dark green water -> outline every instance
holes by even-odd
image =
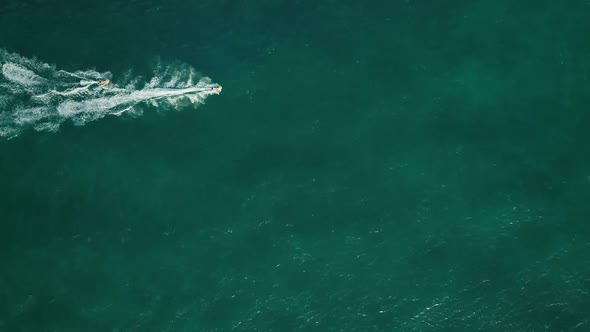
[[[90,68],[112,72],[115,79],[128,71],[147,72],[156,57],[167,63],[182,60],[225,88],[219,96],[210,96],[203,106],[162,112],[152,109],[135,118],[110,116],[78,127],[66,122],[57,133],[26,131],[14,139],[0,139],[0,331],[590,331],[590,146],[590,38],[590,5],[585,1],[376,1],[365,3],[358,1],[128,1],[58,2],[9,0],[0,4],[0,47],[71,71]]]

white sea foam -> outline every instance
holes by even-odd
[[[45,81],[41,77],[37,75],[32,71],[20,65],[12,63],[4,63],[2,66],[2,73],[6,79],[10,81],[19,85],[26,86],[32,86],[41,84]]]
[[[108,72],[102,73],[92,70],[70,72],[58,69],[48,64],[0,49],[0,137],[14,137],[27,127],[40,131],[56,131],[64,121],[70,120],[76,125],[82,125],[109,115],[140,114],[142,105],[152,105],[161,109],[177,108],[181,103],[199,105],[211,94],[219,94],[221,87],[212,83],[208,77],[200,77],[193,68],[185,65],[157,65],[152,76],[145,84],[141,84],[141,79],[126,75],[120,80],[114,83],[110,81],[112,75]]]

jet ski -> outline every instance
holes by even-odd
[[[222,91],[222,87],[218,84],[213,84],[210,88],[212,93],[218,94]]]

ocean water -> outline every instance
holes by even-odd
[[[0,8],[0,332],[75,331],[577,331],[590,331],[590,130],[590,42],[590,4],[586,1],[461,1],[225,1],[4,1]]]

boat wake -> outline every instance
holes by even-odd
[[[68,120],[80,126],[108,115],[119,116],[123,114],[137,115],[141,114],[143,106],[151,105],[160,109],[173,109],[181,106],[202,104],[209,95],[221,93],[221,86],[213,83],[206,77],[200,77],[193,68],[186,65],[157,66],[150,80],[146,81],[139,78],[126,77],[115,83],[111,82],[111,76],[109,72],[102,73],[92,70],[70,72],[57,69],[51,65],[0,49],[0,137],[15,137],[28,127],[40,131],[57,131],[62,123]]]

